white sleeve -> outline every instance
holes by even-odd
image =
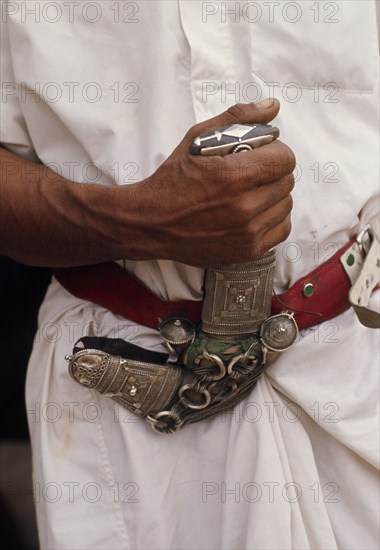
[[[2,52],[0,69],[1,79],[1,94],[0,113],[1,117],[0,134],[0,142],[2,146],[9,150],[33,161],[39,161],[34,149],[25,120],[20,99],[20,83],[16,82],[12,65],[12,55],[8,24],[2,20],[0,33],[1,41],[1,52]]]

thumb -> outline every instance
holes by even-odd
[[[268,123],[273,120],[278,113],[281,105],[277,99],[269,98],[257,103],[239,104],[235,104],[226,111],[214,117],[192,127],[186,135],[186,142],[192,142],[197,136],[216,129],[233,124],[255,123],[264,124]]]

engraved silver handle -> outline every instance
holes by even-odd
[[[216,338],[223,338],[258,332],[262,323],[270,316],[271,300],[275,259],[275,252],[273,248],[261,258],[255,261],[225,266],[219,268],[206,270],[205,283],[205,290],[202,314],[202,330]],[[254,124],[235,124],[211,131],[196,138],[190,147],[190,152],[195,155],[211,156],[216,155],[223,156],[229,154],[240,153],[270,143],[279,137],[279,129],[272,125]]]

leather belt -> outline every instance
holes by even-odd
[[[53,270],[54,276],[65,289],[78,298],[98,304],[113,312],[144,326],[157,329],[161,320],[171,317],[187,318],[195,324],[201,320],[202,301],[167,301],[159,298],[141,282],[114,262],[93,265],[67,268],[57,268]],[[272,297],[271,312],[275,315],[287,309],[294,313],[294,318],[300,330],[308,328],[333,318],[342,313],[350,307],[349,294],[353,281],[347,271],[353,256],[350,251],[355,251],[359,244],[355,236],[328,260],[300,279],[285,292]],[[366,324],[371,327],[378,326],[378,324]]]

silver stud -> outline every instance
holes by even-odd
[[[244,304],[246,300],[246,296],[243,294],[241,293],[237,295],[236,299],[236,303],[239,304]]]
[[[182,345],[191,342],[195,335],[195,329],[191,321],[185,318],[172,317],[165,320],[160,323],[159,329],[162,337],[166,343],[176,345]]]

